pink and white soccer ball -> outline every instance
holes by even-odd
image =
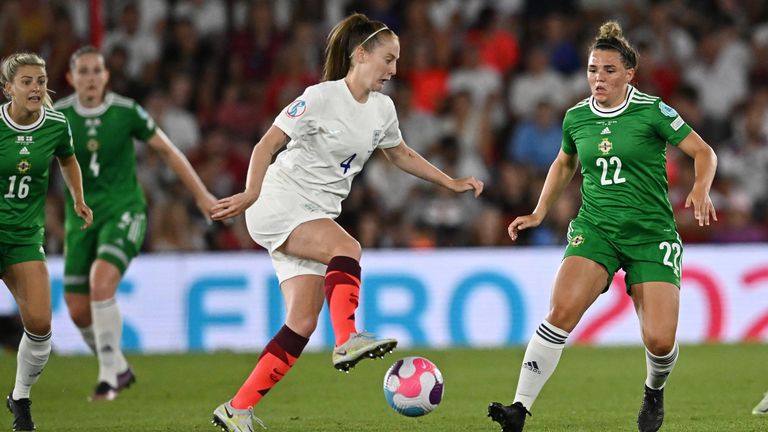
[[[403,415],[411,417],[421,416],[430,413],[439,405],[442,399],[444,387],[443,377],[439,369],[428,359],[421,357],[406,357],[395,362],[385,374],[383,386],[385,399],[394,410]]]

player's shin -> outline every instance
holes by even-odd
[[[231,405],[237,409],[245,409],[255,406],[288,372],[301,354],[309,339],[296,333],[288,327],[285,324],[263,350],[255,367],[250,375],[232,400]]]
[[[521,402],[526,409],[530,410],[541,390],[556,368],[569,333],[552,325],[545,320],[540,325],[528,344],[524,357],[514,402]]]
[[[331,259],[327,268],[324,286],[337,346],[341,345],[349,339],[351,333],[356,333],[355,320],[355,312],[359,303],[361,270],[358,261],[354,258],[343,256],[336,256]]]
[[[676,342],[671,352],[662,356],[655,356],[646,349],[646,363],[647,375],[645,385],[651,389],[657,390],[663,388],[666,383],[668,377],[677,362],[679,351],[679,347]]]
[[[91,307],[93,318],[93,330],[95,335],[96,349],[99,362],[99,382],[106,382],[113,388],[118,388],[117,376],[128,368],[127,362],[121,350],[122,334],[122,318],[115,297],[107,300],[93,301]]]
[[[20,343],[17,356],[17,369],[15,385],[12,395],[13,399],[17,400],[25,398],[29,398],[31,386],[37,381],[47,363],[51,349],[51,332],[41,336],[32,334],[25,330]]]

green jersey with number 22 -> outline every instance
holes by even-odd
[[[692,130],[673,108],[667,105],[659,98],[642,93],[630,85],[627,97],[623,104],[609,110],[601,109],[591,97],[580,102],[567,111],[563,123],[562,150],[568,155],[578,154],[583,180],[581,189],[583,202],[578,216],[603,230],[616,244],[641,244],[666,239],[676,228],[672,209],[668,197],[668,184],[666,170],[666,144],[678,145]]]

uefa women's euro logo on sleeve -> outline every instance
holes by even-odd
[[[660,101],[659,104],[659,108],[663,115],[664,115],[671,118],[677,117],[678,115],[677,111],[673,108],[666,104],[662,101]]]
[[[302,100],[299,99],[290,104],[286,110],[286,115],[290,118],[298,118],[306,112],[306,103]]]

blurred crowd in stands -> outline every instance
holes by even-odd
[[[405,142],[453,176],[475,175],[486,183],[486,192],[477,200],[466,194],[458,196],[404,174],[377,153],[358,177],[338,221],[368,248],[417,248],[510,245],[505,226],[516,216],[529,213],[535,206],[549,165],[559,150],[563,112],[589,94],[585,73],[588,48],[601,22],[616,18],[641,54],[636,84],[641,91],[663,97],[715,149],[720,161],[712,195],[720,220],[707,230],[695,227],[692,210],[682,208],[694,175],[692,160],[673,147],[668,148],[670,195],[683,239],[688,243],[768,242],[768,2],[760,0],[364,0],[103,0],[103,50],[111,76],[111,90],[140,102],[190,160],[212,192],[221,198],[242,190],[252,148],[282,108],[320,79],[325,38],[330,28],[350,11],[362,12],[389,25],[400,37],[401,51],[397,76],[384,90],[394,99]],[[148,251],[200,251],[256,249],[241,218],[229,225],[204,223],[187,193],[153,152],[138,142],[140,176],[149,200],[150,223],[144,248]],[[65,79],[70,53],[90,40],[88,0],[4,0],[0,8],[0,55],[20,50],[38,51],[47,61],[54,100],[72,93]],[[568,222],[580,207],[578,174],[541,227],[523,232],[518,245],[564,245]],[[62,188],[59,180],[51,189],[47,230],[49,255],[62,252]]]

